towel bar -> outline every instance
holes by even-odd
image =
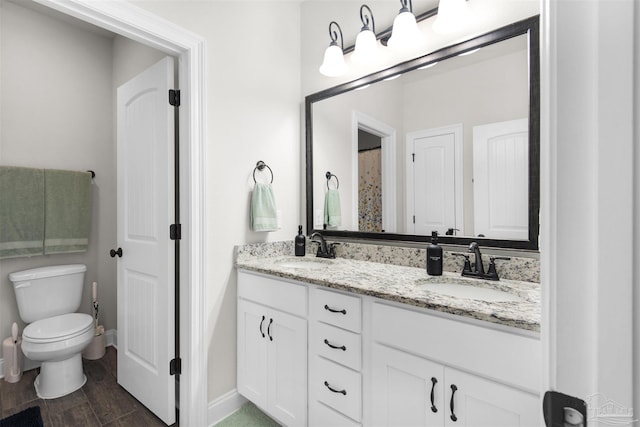
[[[336,189],[339,189],[339,181],[336,175],[332,174],[331,172],[327,171],[325,177],[326,175],[327,183],[327,188],[329,191],[329,184],[331,177],[334,177],[336,181]]]
[[[273,173],[271,169],[267,164],[262,161],[258,161],[253,171],[253,175],[254,183],[258,182],[256,180],[255,174],[256,170],[263,171],[265,167],[268,169],[271,174],[271,183],[273,183]]]

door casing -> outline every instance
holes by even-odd
[[[205,175],[206,105],[204,95],[206,91],[206,75],[205,40],[176,25],[127,2],[88,2],[80,0],[33,0],[40,4],[65,14],[123,36],[178,58],[178,85],[181,91],[181,112],[179,121],[180,155],[180,204],[182,208],[182,245],[180,267],[180,280],[182,284],[180,306],[180,342],[182,365],[179,393],[179,425],[207,425],[207,382],[200,379],[207,378],[207,348],[206,344],[205,287]]]

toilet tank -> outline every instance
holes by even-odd
[[[16,297],[19,313],[22,320],[28,324],[38,320],[63,314],[76,312],[80,306],[86,266],[81,264],[41,267],[9,274],[9,278],[13,285]]]

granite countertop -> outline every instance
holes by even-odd
[[[355,293],[416,306],[526,330],[539,332],[541,312],[540,297],[540,288],[538,283],[511,280],[490,281],[461,277],[459,273],[444,272],[442,276],[429,276],[424,269],[341,258],[327,260],[308,255],[304,257],[285,256],[249,258],[236,261],[236,268],[253,271]],[[449,290],[437,291],[432,290],[444,283],[458,284],[498,291],[506,292],[513,301],[497,301],[489,302],[481,299],[446,295]],[[471,289],[465,286],[462,291]]]

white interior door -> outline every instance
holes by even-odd
[[[117,89],[117,191],[118,195],[117,222],[117,238],[123,254],[118,261],[117,307],[118,335],[118,383],[152,411],[167,424],[175,423],[175,378],[169,374],[169,363],[175,356],[174,263],[174,242],[169,239],[169,226],[173,223],[174,203],[174,108],[168,104],[168,92],[174,86],[174,66],[172,58],[167,57]]]
[[[408,232],[421,235],[430,235],[432,231],[436,231],[443,236],[449,228],[456,229],[463,234],[462,187],[462,125],[455,125],[446,127],[409,133],[407,139],[409,158],[407,182],[408,186],[407,205],[407,216]]]
[[[528,118],[488,124],[473,127],[474,203],[474,235],[483,235],[491,238],[525,240],[529,238],[528,227],[528,201],[529,197],[528,188],[529,169]]]

